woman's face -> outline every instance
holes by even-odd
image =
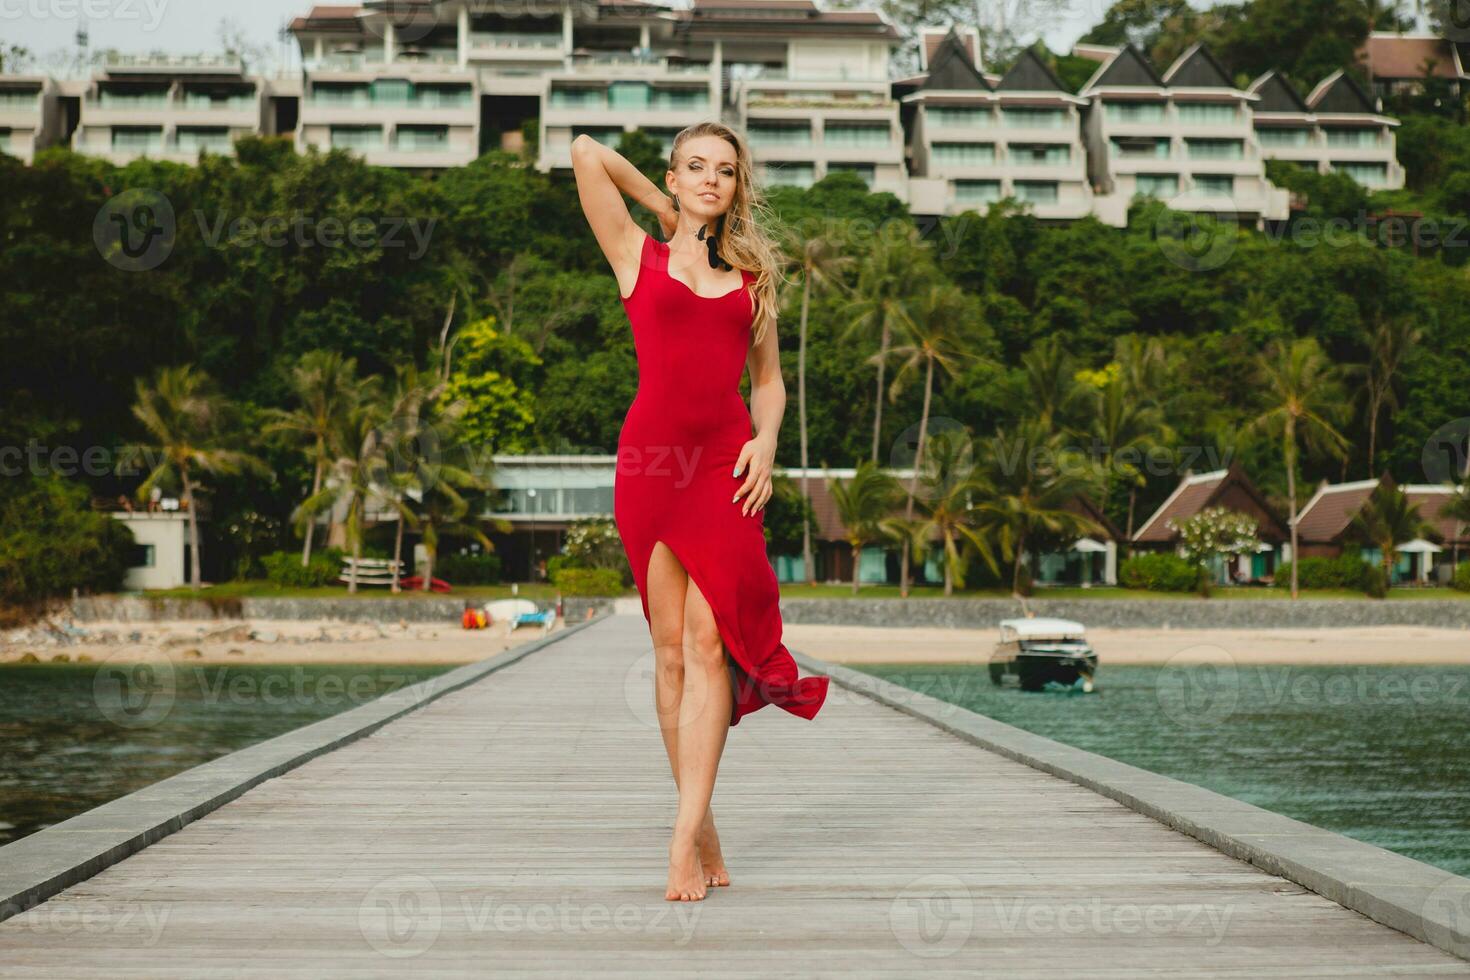
[[[667,181],[671,193],[677,198],[680,210],[695,217],[711,220],[726,212],[731,206],[737,184],[737,168],[736,149],[720,136],[706,135],[688,139],[679,148],[675,168],[668,172]]]

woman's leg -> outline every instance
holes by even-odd
[[[709,810],[719,762],[729,729],[733,698],[723,643],[707,601],[691,579],[686,588],[684,615],[684,689],[679,705],[677,755],[679,806],[670,847],[671,872],[669,898],[703,898],[707,879],[701,874],[698,888],[688,894],[680,882],[687,880],[688,869],[700,870],[699,842],[707,820],[712,822]]]

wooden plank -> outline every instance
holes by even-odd
[[[766,708],[731,731],[714,799],[733,883],[700,903],[667,903],[662,896],[676,796],[652,714],[647,631],[641,617],[615,616],[264,784],[161,841],[0,926],[0,962],[7,977],[402,975],[422,968],[453,976],[508,969],[545,975],[796,974],[1141,977],[1470,976],[1470,965],[1075,785],[979,748],[889,707],[837,693],[813,723]]]

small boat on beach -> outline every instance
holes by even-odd
[[[1050,682],[1069,687],[1080,685],[1085,693],[1093,690],[1098,658],[1085,637],[1085,626],[1074,621],[1056,618],[1020,618],[1001,620],[1000,637],[989,662],[991,682],[999,686],[1012,677],[1025,691],[1040,691]]]

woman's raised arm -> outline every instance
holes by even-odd
[[[574,139],[571,146],[571,157],[580,202],[587,220],[625,295],[630,294],[636,283],[644,232],[633,220],[623,199],[625,193],[655,214],[667,235],[676,225],[677,217],[672,200],[616,151],[583,134]]]

